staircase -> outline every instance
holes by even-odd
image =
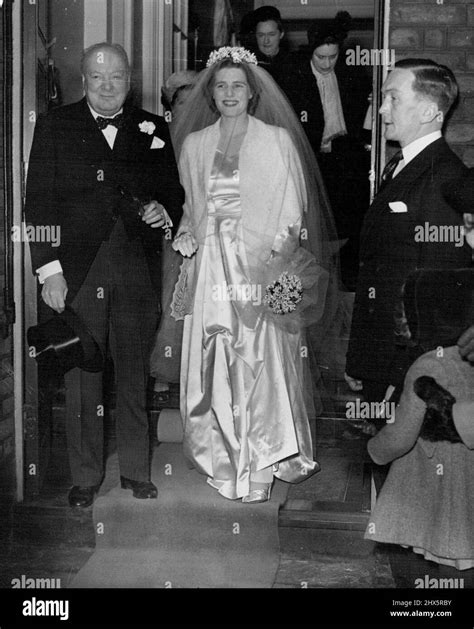
[[[279,513],[279,531],[282,559],[275,587],[300,587],[299,583],[310,583],[309,587],[381,587],[389,587],[392,583],[387,560],[380,569],[380,560],[374,552],[374,544],[362,538],[369,519],[371,495],[371,470],[366,448],[366,437],[352,427],[345,418],[345,404],[349,395],[344,382],[327,386],[331,398],[324,403],[330,410],[317,419],[313,437],[315,445],[315,458],[321,465],[321,471],[300,484],[291,486],[287,501]],[[11,562],[19,567],[13,573],[25,574],[25,564],[29,576],[60,578],[64,588],[94,550],[95,542],[91,509],[72,511],[67,504],[67,494],[70,484],[64,430],[64,405],[59,397],[53,413],[53,450],[47,480],[40,496],[10,507],[11,525],[9,534],[0,539],[0,548],[4,548],[5,567],[0,573],[0,586],[10,587]],[[114,421],[108,421],[108,451],[114,451]],[[177,408],[179,404],[178,387],[172,387],[170,402],[165,406]],[[150,414],[154,436],[161,409],[153,409]],[[116,482],[116,478],[106,478],[100,493],[105,493]]]
[[[290,486],[288,499],[280,511],[279,523],[282,551],[290,554],[299,553],[303,548],[306,553],[358,557],[366,557],[373,553],[374,543],[362,539],[369,519],[371,500],[371,464],[366,449],[367,438],[346,419],[346,401],[356,399],[344,382],[336,382],[324,387],[329,398],[323,400],[325,411],[317,420],[313,428],[314,457],[321,465],[321,471],[299,484]],[[170,401],[165,405],[167,409],[179,407],[178,389],[172,385]],[[155,427],[159,421],[160,409],[151,410],[152,423]]]

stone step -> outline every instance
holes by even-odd
[[[90,549],[95,549],[95,538],[92,517],[92,508],[72,510],[67,503],[67,494],[61,493],[59,498],[47,500],[44,498],[26,503],[21,503],[13,507],[11,537],[12,542],[48,548],[67,547],[74,547]]]

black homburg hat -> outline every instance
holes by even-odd
[[[104,358],[100,347],[85,324],[69,305],[60,315],[56,313],[52,318],[38,325],[29,328],[27,332],[27,338],[30,348],[30,355],[37,360],[39,368],[55,373],[63,374],[75,367],[79,367],[87,371],[96,372],[103,370]]]

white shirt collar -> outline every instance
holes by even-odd
[[[429,145],[437,140],[442,137],[442,133],[440,129],[415,140],[406,146],[402,149],[403,159],[405,166],[411,161]]]
[[[106,118],[113,118],[118,115],[118,114],[123,113],[123,107],[117,112],[112,116],[102,116],[95,111],[91,106],[89,103],[87,103],[90,110],[94,118],[95,119],[96,119],[100,116]]]

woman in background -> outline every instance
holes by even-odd
[[[299,482],[320,469],[314,460],[308,414],[308,387],[303,328],[308,321],[318,322],[321,332],[332,315],[336,294],[335,266],[328,244],[335,236],[317,165],[299,124],[283,94],[269,74],[257,66],[255,56],[244,49],[224,47],[212,54],[184,109],[176,134],[180,173],[186,196],[183,217],[173,245],[185,258],[173,303],[174,313],[185,318],[181,370],[181,413],[184,425],[184,453],[192,463],[224,497],[253,504],[268,501],[274,476],[289,482]],[[282,280],[269,291],[265,289],[274,280]]]
[[[343,283],[350,292],[355,290],[358,266],[358,242],[363,216],[369,205],[370,197],[369,177],[370,153],[367,149],[368,138],[364,126],[371,90],[371,80],[362,68],[347,65],[343,45],[350,29],[351,17],[347,12],[341,10],[330,23],[315,22],[308,31],[310,58],[303,54],[299,54],[298,68],[289,95],[317,158],[328,193],[340,239],[349,239],[341,251],[341,270]]]
[[[176,119],[177,119],[196,81],[198,73],[192,70],[183,70],[174,73],[169,76],[162,90],[162,103],[166,110],[171,113],[171,117],[170,126],[171,130],[174,128]]]
[[[241,25],[241,36],[247,36],[258,62],[259,66],[267,71],[285,93],[295,71],[291,55],[288,49],[288,43],[285,38],[285,29],[281,17],[280,11],[274,6],[266,5],[258,8],[245,16]]]

